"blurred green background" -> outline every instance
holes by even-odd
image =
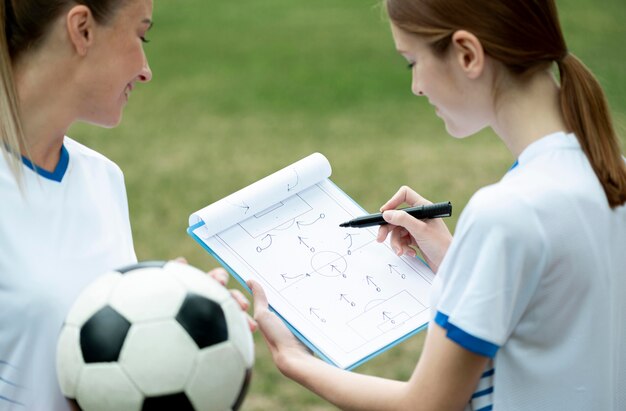
[[[402,184],[408,184],[433,201],[453,201],[456,216],[447,220],[451,230],[471,194],[480,187],[497,181],[515,160],[489,130],[461,141],[450,137],[426,100],[414,97],[410,91],[410,74],[403,59],[394,50],[385,16],[377,0],[247,0],[225,1],[189,0],[155,0],[154,24],[146,49],[154,75],[152,83],[140,86],[133,92],[122,125],[111,131],[85,125],[74,126],[70,135],[115,160],[125,172],[136,250],[140,260],[186,257],[191,264],[207,270],[217,263],[185,233],[189,214],[315,151],[325,154],[333,167],[332,179],[367,210],[376,211]],[[558,0],[561,19],[570,50],[585,61],[604,85],[624,148],[626,131],[626,5],[625,1]],[[257,358],[252,382],[243,410],[333,410],[330,406],[276,372],[260,335],[256,335]],[[421,351],[423,332],[361,367],[357,371],[396,379],[408,379]]]

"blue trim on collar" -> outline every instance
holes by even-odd
[[[69,164],[69,153],[64,145],[62,145],[60,153],[60,158],[58,163],[54,171],[50,172],[39,167],[35,165],[26,157],[22,156],[22,162],[29,168],[42,177],[56,182],[61,182],[64,176]]]
[[[510,171],[516,168],[519,164],[519,160],[516,160],[512,165],[509,170]]]
[[[455,326],[448,321],[448,316],[438,311],[437,312],[434,319],[435,322],[447,331],[447,337],[464,348],[474,353],[491,358],[494,358],[497,352],[500,347],[492,343],[474,336]]]

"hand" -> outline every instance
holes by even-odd
[[[409,187],[403,186],[398,191],[388,202],[381,207],[380,211],[383,212],[383,217],[388,224],[380,226],[377,238],[377,242],[383,242],[391,233],[391,246],[398,255],[416,256],[415,248],[419,249],[427,263],[435,273],[438,269],[452,240],[452,236],[444,221],[440,218],[419,220],[402,211],[394,209],[404,203],[414,206],[432,203],[422,197]]]
[[[250,306],[248,299],[237,289],[230,289],[229,291],[231,295],[239,305],[242,311],[246,312],[247,316],[248,324],[251,331],[255,331],[257,327],[257,324],[247,312]],[[218,282],[223,286],[226,287],[229,279],[228,273],[223,268],[219,267],[207,272],[207,274]],[[183,264],[187,264],[187,260],[183,257],[179,257],[174,260]]]
[[[260,284],[250,279],[247,283],[252,291],[254,300],[254,317],[262,333],[270,351],[274,362],[279,370],[288,377],[294,359],[311,356],[311,352],[295,337],[279,317],[269,310],[268,300],[264,291]]]

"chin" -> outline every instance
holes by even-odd
[[[121,122],[122,118],[121,112],[120,114],[116,116],[112,116],[108,118],[103,118],[95,119],[91,121],[86,121],[89,123],[103,128],[107,128],[108,129],[117,127]]]
[[[474,135],[486,127],[465,128],[456,126],[445,121],[445,127],[447,132],[453,137],[458,139],[462,139]]]
[[[459,128],[452,127],[446,124],[446,130],[450,136],[455,137],[453,138],[461,139],[469,136],[475,133],[469,133],[465,130],[457,129]]]

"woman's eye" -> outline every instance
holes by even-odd
[[[143,43],[149,43],[150,41],[150,40],[143,36],[140,37],[140,38]]]

